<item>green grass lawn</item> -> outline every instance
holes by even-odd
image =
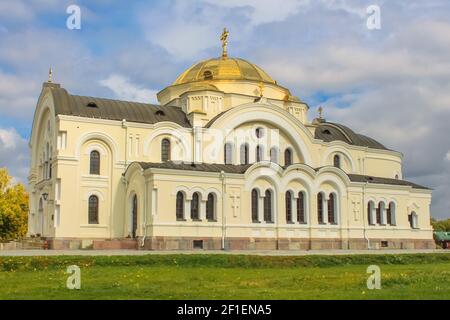
[[[0,299],[450,299],[450,254],[409,254],[405,255],[307,256],[285,257],[226,255],[163,255],[96,257],[83,256],[11,257],[0,257]],[[81,290],[67,290],[66,285],[66,267],[74,264],[81,268]],[[367,290],[366,283],[369,274],[366,273],[367,266],[377,264],[381,269],[381,290]]]

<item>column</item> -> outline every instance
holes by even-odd
[[[184,209],[184,219],[187,221],[191,221],[191,215],[190,217],[191,211],[191,200],[193,199],[188,199],[186,198]]]
[[[297,215],[297,209],[298,193],[297,194],[293,193],[293,195],[291,199],[292,217],[292,219],[291,219],[293,223],[297,223],[298,222]]]
[[[206,204],[207,200],[205,199],[201,199],[199,205],[199,219],[203,221],[206,221]]]
[[[328,197],[324,197],[322,201],[323,201],[323,218],[322,222],[325,224],[327,224],[329,222],[328,219],[328,199],[329,201]]]
[[[264,220],[264,196],[262,195],[260,195],[258,199],[258,220],[259,222],[263,222]]]

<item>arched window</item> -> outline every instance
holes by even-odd
[[[331,224],[337,224],[336,213],[336,197],[334,193],[332,193],[329,195],[328,206],[328,222]]]
[[[170,140],[166,138],[164,138],[161,142],[161,161],[164,162],[168,161],[171,159],[170,154]]]
[[[263,160],[263,146],[261,145],[257,145],[256,150],[256,162],[264,161]]]
[[[285,201],[286,217],[286,221],[287,223],[292,222],[292,196],[290,191],[287,191],[285,194]]]
[[[273,222],[272,209],[272,193],[270,190],[266,190],[264,200],[264,218],[265,222]]]
[[[377,224],[381,224],[382,222],[381,214],[382,206],[382,202],[380,202],[379,201],[378,206],[376,210],[376,222]]]
[[[290,149],[289,148],[285,150],[284,154],[285,162],[285,166],[293,165],[292,164],[292,153]]]
[[[276,147],[272,147],[270,150],[270,161],[274,163],[278,163],[278,148]]]
[[[298,193],[297,206],[297,219],[299,223],[304,224],[306,223],[305,212],[305,197],[304,192],[300,192]]]
[[[324,222],[323,201],[323,195],[322,193],[318,193],[317,197],[317,201],[318,219],[319,224],[323,224]]]
[[[94,150],[90,152],[90,174],[93,175],[99,175],[100,173],[100,154],[98,151]]]
[[[408,214],[408,218],[410,225],[410,227],[413,229],[417,229],[418,227],[418,218],[417,214],[413,211],[409,216]]]
[[[395,218],[395,204],[394,202],[390,202],[388,206],[386,215],[387,217],[387,224],[392,225],[396,225]]]
[[[227,164],[232,164],[232,155],[233,145],[230,143],[226,143],[224,147],[224,163]]]
[[[99,201],[97,196],[93,195],[92,194],[89,198],[88,203],[88,223],[91,224],[98,224],[99,222]]]
[[[258,191],[255,189],[252,190],[251,199],[251,208],[252,218],[252,222],[259,222],[258,211]]]
[[[179,191],[176,196],[176,219],[179,220],[184,220],[184,196],[183,192]]]
[[[341,168],[341,161],[340,156],[336,154],[337,155],[334,155],[333,159],[333,163],[334,167],[339,168]]]
[[[373,216],[374,204],[371,200],[370,202],[369,200],[367,209],[368,223],[370,225],[375,225],[375,222]]]
[[[247,143],[245,143],[241,145],[240,150],[240,163],[245,165],[249,163],[249,148]]]
[[[255,130],[255,134],[258,139],[263,137],[264,133],[264,129],[260,127]]]
[[[137,233],[137,224],[138,206],[138,201],[136,193],[133,197],[132,208],[132,219],[131,230],[131,234],[132,238],[135,238]]]
[[[213,193],[209,193],[207,198],[206,209],[206,219],[209,221],[214,221],[216,220],[215,215],[215,197]]]
[[[194,220],[199,220],[199,194],[196,192],[195,192],[192,197],[191,204],[191,219]]]

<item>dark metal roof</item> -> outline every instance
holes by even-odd
[[[142,162],[137,162],[144,170],[151,168],[177,170],[207,172],[218,172],[224,171],[225,173],[244,174],[252,164],[242,165],[211,164],[203,163],[179,162],[168,161],[160,163]],[[430,189],[428,188],[408,181],[395,179],[354,174],[347,174],[351,182],[356,182],[374,184],[394,185],[403,186],[409,186],[415,189]],[[286,170],[286,167],[282,168]],[[319,171],[317,167],[316,171]]]
[[[180,162],[166,161],[168,162],[157,163],[143,162],[139,162],[140,165],[144,170],[150,168],[170,169],[177,170],[195,171],[210,172],[219,172],[223,171],[226,173],[230,173],[241,174],[245,173],[247,169],[251,166],[251,164],[245,165],[237,165],[215,164],[198,163],[184,162]]]
[[[55,101],[55,111],[56,115],[65,115],[121,121],[124,119],[131,122],[153,124],[164,121],[176,123],[183,127],[192,127],[185,113],[179,107],[166,106],[168,107],[150,104],[108,99],[83,96],[71,95],[63,88],[56,84],[44,84],[44,86],[50,88]]]
[[[363,175],[353,174],[347,174],[349,178],[352,182],[360,182],[364,183],[367,182],[370,184],[383,184],[390,185],[407,186],[411,186],[412,188],[419,189],[428,189],[429,191],[429,188],[420,185],[404,180],[394,179],[390,178],[376,177]]]
[[[338,141],[342,141],[351,145],[361,146],[366,147],[377,149],[388,150],[385,146],[373,139],[369,137],[356,133],[352,130],[344,125],[328,122],[324,122],[319,124],[315,131],[314,138],[322,140],[326,142]]]

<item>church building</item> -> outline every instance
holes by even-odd
[[[191,249],[264,250],[365,249],[399,248],[414,249],[434,248],[430,214],[431,190],[403,179],[402,154],[369,137],[357,133],[345,126],[325,119],[322,110],[312,122],[308,120],[309,107],[258,66],[243,59],[229,57],[227,53],[227,32],[223,30],[221,56],[196,63],[185,71],[170,85],[157,94],[159,105],[74,95],[50,78],[44,84],[36,107],[30,141],[31,165],[29,176],[30,206],[28,236],[44,238],[52,249],[133,249],[156,250]]]

